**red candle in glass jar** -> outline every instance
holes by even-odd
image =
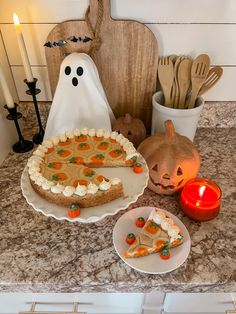
[[[221,190],[219,186],[214,182],[208,179],[202,178],[196,178],[188,180],[181,193],[180,200],[180,206],[186,215],[193,219],[201,221],[205,221],[210,220],[214,218],[218,215],[221,203]]]

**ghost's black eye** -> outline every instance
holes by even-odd
[[[65,70],[65,74],[68,75],[70,75],[71,71],[71,68],[68,66],[66,66]]]
[[[84,72],[82,67],[78,67],[77,70],[77,74],[78,76],[82,76],[83,72]]]

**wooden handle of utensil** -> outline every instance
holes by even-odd
[[[196,90],[192,90],[192,92],[191,96],[189,100],[189,104],[188,102],[187,107],[189,109],[193,109],[195,105],[196,100],[198,95],[198,91]]]
[[[165,91],[164,95],[165,105],[166,107],[170,107],[171,109],[172,105],[171,98],[171,94],[172,93],[168,92]]]

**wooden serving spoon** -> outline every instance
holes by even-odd
[[[191,83],[191,71],[192,61],[190,58],[186,58],[180,62],[177,75],[177,79],[179,87],[179,98],[177,106],[177,108],[182,109],[184,109],[185,105],[186,96],[189,90]]]
[[[206,79],[201,88],[198,94],[200,96],[205,93],[217,83],[221,77],[223,73],[223,68],[219,66],[216,66],[210,69]]]
[[[204,54],[202,54],[197,57],[193,62],[191,70],[192,93],[188,104],[188,108],[190,109],[194,108],[195,103],[199,92],[206,78],[209,71],[210,63],[210,59],[208,55]]]

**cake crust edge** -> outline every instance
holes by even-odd
[[[84,208],[92,207],[104,204],[124,196],[123,191],[123,187],[122,183],[112,186],[109,190],[103,191],[99,191],[95,194],[85,194],[87,195],[80,197],[81,196],[76,196],[74,195],[69,197],[65,197],[62,193],[58,194],[53,193],[49,190],[44,190],[43,188],[36,184],[29,178],[32,187],[36,193],[49,202],[52,203],[59,205],[59,206],[70,207],[70,205],[74,203],[78,204],[79,207]]]

